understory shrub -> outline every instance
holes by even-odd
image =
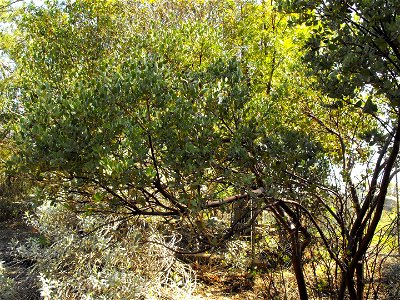
[[[384,267],[382,272],[382,276],[381,280],[384,286],[383,291],[385,299],[391,300],[400,299],[400,260],[398,256],[396,256],[384,264]]]
[[[0,261],[0,300],[4,300],[17,299],[15,281],[7,276],[7,271],[3,261]]]
[[[28,216],[28,222],[40,232],[40,238],[31,239],[27,244],[18,244],[14,245],[15,254],[35,262],[32,271],[38,275],[41,295],[44,299],[157,299],[163,298],[184,299],[193,299],[192,294],[196,283],[193,271],[186,265],[176,259],[173,250],[178,240],[177,236],[164,236],[155,229],[155,222],[140,220],[135,222],[126,218],[111,216],[82,213],[75,213],[61,205],[53,205],[46,203],[39,207],[35,216]]]
[[[12,220],[18,220],[22,218],[26,212],[31,212],[40,204],[35,201],[35,199],[41,199],[36,195],[37,191],[33,186],[30,178],[24,174],[19,173],[12,175],[6,175],[2,165],[0,164],[0,222],[4,222]]]
[[[21,215],[21,211],[22,212],[26,210],[26,205],[21,201],[19,201],[21,197],[17,197],[22,193],[17,188],[21,188],[20,184],[16,184],[10,180],[6,178],[5,179],[2,173],[0,176],[0,222],[7,221],[15,218]]]

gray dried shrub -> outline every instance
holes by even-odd
[[[26,245],[15,245],[15,251],[18,255],[35,261],[34,272],[39,275],[41,295],[43,299],[155,299],[167,298],[178,299],[193,299],[192,293],[195,287],[194,274],[190,268],[176,259],[173,251],[168,249],[174,248],[178,240],[176,236],[165,237],[155,230],[156,224],[146,223],[145,227],[126,221],[119,221],[113,217],[76,214],[59,205],[55,206],[44,204],[38,209],[35,217],[31,217],[29,222],[39,230],[41,237],[30,242]]]

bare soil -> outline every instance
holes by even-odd
[[[264,276],[260,274],[252,275],[247,272],[241,272],[230,270],[220,265],[205,265],[193,264],[192,267],[197,271],[197,277],[200,287],[197,292],[205,299],[216,300],[243,300],[266,299],[270,299],[266,293],[266,288],[267,288]]]

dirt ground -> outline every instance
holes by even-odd
[[[193,266],[197,273],[197,277],[199,285],[198,292],[204,299],[221,300],[240,300],[265,299],[262,295],[257,295],[254,289],[256,283],[254,278],[246,274],[231,273],[227,270],[223,270],[223,269],[205,265],[198,265],[194,264]]]

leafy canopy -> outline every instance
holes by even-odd
[[[18,23],[21,43],[8,51],[16,63],[21,88],[17,100],[25,106],[18,143],[21,149],[20,162],[56,189],[58,198],[74,202],[83,197],[88,208],[104,210],[124,206],[134,214],[175,215],[207,208],[211,201],[258,187],[268,190],[271,195],[287,193],[284,181],[289,179],[288,170],[315,181],[323,176],[325,171],[323,148],[303,128],[284,121],[298,118],[307,121],[296,108],[296,102],[290,100],[292,78],[282,70],[292,67],[299,55],[288,55],[286,49],[296,49],[294,34],[287,27],[287,19],[271,6],[247,1],[240,2],[160,1],[137,3],[114,1],[103,2],[83,0],[61,4],[50,2],[44,7],[29,7]]]

